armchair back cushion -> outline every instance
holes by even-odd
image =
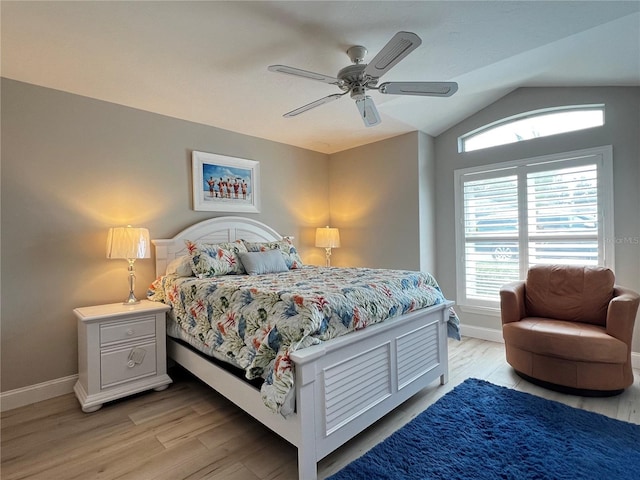
[[[599,267],[539,265],[530,268],[528,272],[526,283],[525,308],[528,316],[550,318],[560,320],[588,323],[606,327],[607,309],[613,295],[615,276],[609,268]]]

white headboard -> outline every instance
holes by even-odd
[[[167,264],[177,257],[188,254],[184,240],[198,241],[210,243],[232,242],[239,239],[258,242],[279,240],[283,238],[279,233],[267,225],[252,219],[241,217],[226,216],[206,220],[193,225],[185,229],[170,239],[157,239],[151,240],[155,247],[156,269],[156,276],[165,275]]]

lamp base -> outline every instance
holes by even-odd
[[[123,302],[123,305],[133,305],[141,303],[134,295],[135,281],[135,274],[134,265],[135,259],[128,259],[129,264],[128,268],[129,276],[128,280],[130,289],[128,298]]]
[[[129,296],[123,303],[123,305],[133,305],[141,303],[139,302],[141,301],[137,299],[134,294],[132,290],[129,294]]]

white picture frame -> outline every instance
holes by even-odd
[[[258,161],[205,152],[193,151],[192,156],[193,192],[193,209],[197,211],[207,211],[249,213],[260,213],[260,170]]]

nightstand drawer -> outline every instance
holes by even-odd
[[[100,325],[100,345],[102,346],[111,344],[117,342],[134,339],[147,336],[155,336],[155,316],[140,317],[134,321]]]
[[[105,388],[134,379],[156,374],[156,344],[154,339],[154,341],[137,345],[132,347],[118,349],[108,350],[101,353],[101,388]]]

